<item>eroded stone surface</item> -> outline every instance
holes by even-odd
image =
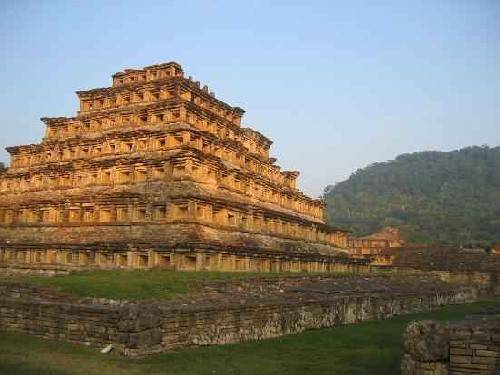
[[[450,323],[429,321],[413,322],[407,327],[404,338],[404,346],[405,350],[402,362],[402,375],[430,375],[459,374],[472,374],[483,375],[500,373],[500,310],[490,311],[490,315],[479,315],[464,321]]]
[[[50,289],[24,285],[0,284],[0,330],[18,330],[50,338],[62,339],[94,345],[101,348],[110,343],[115,344],[116,350],[126,355],[142,355],[156,353],[187,346],[233,343],[249,340],[256,340],[301,332],[307,329],[355,323],[367,320],[388,318],[395,315],[423,311],[446,304],[471,302],[477,299],[480,290],[474,286],[444,283],[431,277],[427,279],[407,277],[316,277],[303,277],[256,279],[223,283],[209,283],[204,286],[202,293],[184,297],[171,301],[153,301],[133,302],[100,300],[63,295]]]

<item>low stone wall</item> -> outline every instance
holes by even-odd
[[[388,318],[396,315],[424,311],[447,304],[474,302],[478,298],[479,288],[472,286],[448,285],[433,281],[419,283],[401,282],[384,278],[302,278],[280,280],[273,279],[219,286],[207,286],[207,293],[195,300],[190,298],[167,302],[139,302],[135,303],[79,298],[55,292],[51,289],[15,284],[0,284],[0,330],[16,330],[48,338],[65,340],[100,347],[112,343],[117,352],[130,356],[153,354],[188,346],[234,343],[249,340],[256,340],[301,332],[308,329],[355,323],[367,320]]]
[[[162,328],[163,336],[161,345],[166,350],[184,346],[222,344],[235,343],[248,340],[257,340],[277,337],[288,334],[300,333],[308,329],[314,329],[361,322],[369,320],[384,319],[398,315],[430,310],[436,307],[448,304],[471,302],[475,300],[475,293],[470,290],[460,290],[456,292],[447,292],[424,296],[401,296],[389,297],[351,296],[332,299],[326,301],[281,303],[225,308],[211,306],[207,308],[194,311],[173,310],[166,312]]]
[[[138,304],[101,299],[79,299],[72,296],[56,292],[51,289],[18,284],[0,284],[0,330],[12,330],[19,331],[50,339],[61,339],[73,342],[100,347],[112,343],[121,348],[133,347],[137,343],[143,341],[145,336],[160,338],[161,311],[151,303]],[[148,351],[153,352],[154,348],[149,346]]]
[[[373,274],[387,274],[416,277],[434,277],[439,280],[449,283],[455,284],[474,285],[478,287],[485,293],[495,296],[496,295],[500,296],[500,291],[498,281],[495,274],[483,271],[470,271],[464,270],[460,271],[438,270],[426,270],[398,267],[376,266],[371,266],[369,271]]]
[[[441,323],[430,321],[413,322],[407,328],[404,339],[404,352],[402,364],[402,375],[410,375],[481,374],[500,374],[500,314],[490,319],[480,321],[476,320],[451,323]]]
[[[414,247],[412,248],[405,248],[395,249],[395,256],[392,266],[398,269],[411,270],[420,270],[424,272],[437,272],[444,275],[447,271],[451,277],[460,278],[478,276],[488,274],[490,286],[490,294],[500,297],[500,253],[490,253],[480,250],[463,249],[452,247]]]

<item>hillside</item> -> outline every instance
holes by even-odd
[[[363,235],[375,232],[385,226],[395,226],[400,228],[407,240],[417,242],[466,244],[487,244],[493,242],[500,242],[500,147],[491,148],[484,147],[470,147],[450,152],[421,152],[401,155],[392,161],[374,164],[353,173],[349,179],[334,186],[329,186],[325,189],[324,198],[328,205],[327,212],[329,222],[348,228],[356,235]]]

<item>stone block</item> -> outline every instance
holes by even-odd
[[[471,343],[469,346],[469,348],[476,350],[486,350],[488,349],[488,345],[484,344]]]
[[[450,363],[453,364],[469,364],[472,362],[472,358],[471,356],[461,355],[453,355],[451,356],[450,357]]]
[[[464,349],[468,347],[468,345],[465,341],[461,340],[455,340],[451,339],[449,343],[450,348],[460,348]]]
[[[475,350],[474,352],[476,356],[485,357],[500,357],[500,353],[499,351],[491,350],[485,350],[477,349],[479,350]]]
[[[475,356],[473,357],[472,358],[472,363],[483,364],[496,364],[498,361],[499,360],[495,357],[490,356],[486,357],[483,357]]]
[[[410,353],[413,358],[424,362],[430,362],[443,360],[448,358],[449,348],[449,328],[445,325],[431,321],[423,321],[421,322],[413,322],[408,325],[404,335],[405,352]]]
[[[472,349],[467,349],[450,347],[450,349],[449,351],[450,355],[472,355],[473,352]]]
[[[468,374],[474,373],[474,371],[486,371],[491,370],[491,366],[487,364],[469,363],[460,363],[456,364],[450,364],[450,371],[457,371],[457,370],[466,372]],[[490,373],[485,373],[488,374]]]

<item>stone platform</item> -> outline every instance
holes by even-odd
[[[100,347],[113,343],[114,352],[129,356],[139,356],[163,352],[189,346],[235,343],[250,340],[257,340],[297,333],[310,329],[355,323],[368,320],[389,318],[396,315],[430,310],[441,305],[472,302],[478,299],[480,290],[477,286],[445,283],[431,277],[336,276],[297,276],[285,278],[251,279],[243,281],[205,284],[202,294],[170,301],[151,301],[131,302],[78,298],[56,292],[50,289],[25,285],[0,283],[0,330],[15,330],[53,339],[60,339]]]

